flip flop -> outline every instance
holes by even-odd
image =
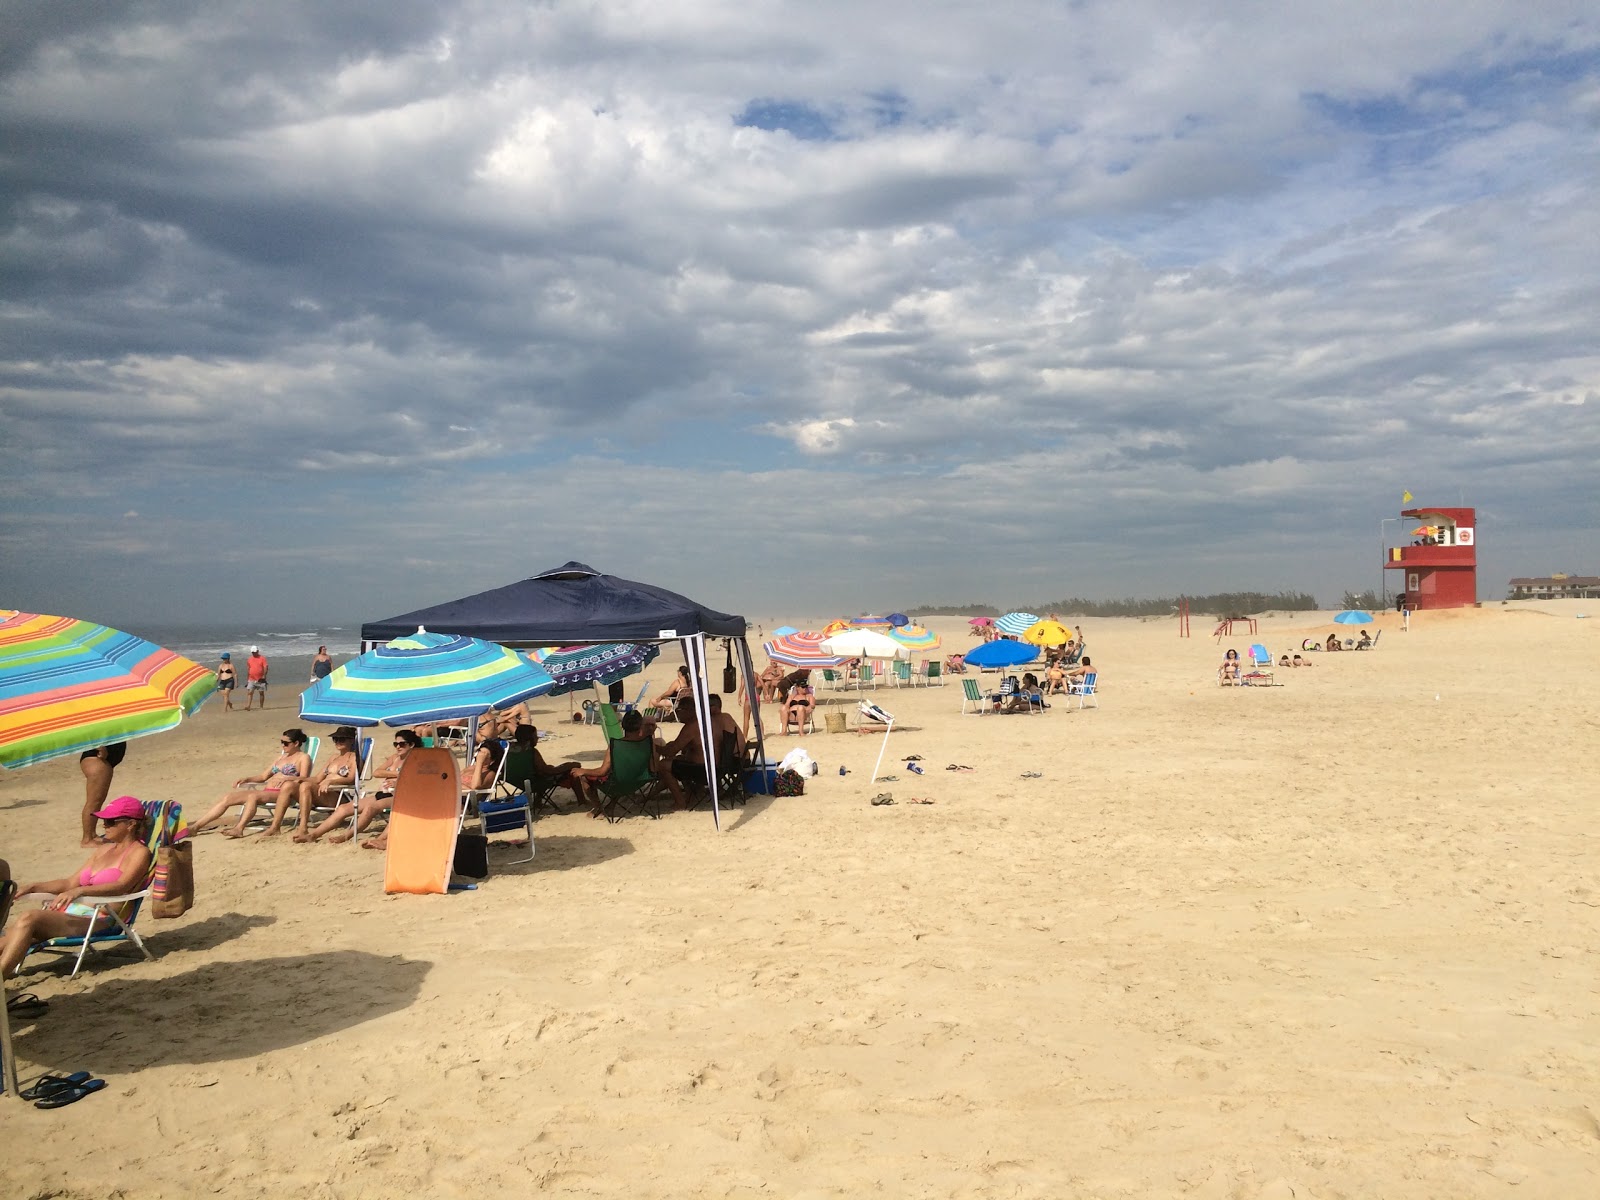
[[[876,781],[883,781],[888,782],[893,781],[897,781],[898,777],[894,775],[888,775],[886,776],[878,776]]]
[[[82,1085],[92,1077],[90,1072],[80,1071],[68,1076],[60,1077],[47,1074],[39,1077],[32,1086],[22,1090],[18,1093],[20,1099],[30,1101],[42,1099],[58,1091]]]
[[[971,772],[975,769],[967,765],[957,764],[949,764],[946,769],[955,772]]]
[[[918,762],[922,761],[922,756],[913,754],[905,757],[904,762]]]
[[[870,802],[872,806],[885,806],[894,804],[894,800],[892,794],[886,793],[882,793],[872,798]]]
[[[912,797],[909,802],[913,804],[924,805],[931,805],[935,803],[934,799]]]
[[[97,1078],[90,1078],[81,1083],[54,1091],[35,1103],[36,1109],[55,1109],[72,1104],[105,1087],[107,1081]]]
[[[1021,773],[1021,778],[1030,779],[1043,778],[1043,774],[1039,772],[1030,771]]]
[[[39,999],[36,994],[30,992],[11,997],[7,1002],[7,1014],[24,1019],[40,1016],[48,1009],[48,1002]]]

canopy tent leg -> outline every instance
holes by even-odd
[[[720,832],[720,806],[717,782],[715,734],[712,724],[709,701],[710,697],[707,670],[706,638],[702,633],[685,639],[685,653],[690,665],[699,734],[708,789],[711,798],[715,830]]]
[[[759,761],[765,763],[764,731],[761,713],[761,701],[754,671],[751,653],[747,640],[741,636],[737,641],[739,664],[750,705]]]

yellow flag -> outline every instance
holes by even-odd
[[[1402,503],[1410,503],[1413,499],[1413,495],[1408,491],[1403,491]]]

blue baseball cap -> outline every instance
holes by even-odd
[[[223,660],[231,660],[231,653],[225,651],[221,653],[220,658]]]

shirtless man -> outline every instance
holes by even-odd
[[[673,798],[675,808],[680,810],[688,806],[685,786],[703,788],[708,786],[704,749],[692,701],[684,700],[679,703],[678,714],[682,727],[675,740],[661,750],[661,759],[667,768],[662,774],[662,779]],[[720,695],[710,695],[711,727],[719,747],[731,736],[735,745],[742,745],[743,735],[736,720],[722,711]]]

